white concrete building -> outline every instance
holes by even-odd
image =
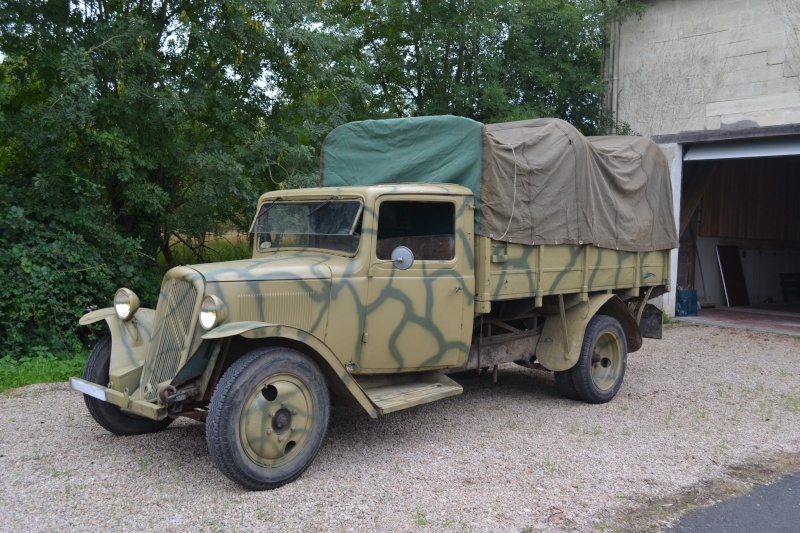
[[[657,141],[672,162],[675,211],[681,237],[681,250],[673,253],[673,285],[696,288],[701,304],[720,306],[754,305],[798,300],[796,284],[800,278],[800,0],[651,0],[642,18],[632,17],[613,29],[606,53],[607,102],[617,121],[628,123],[634,131]],[[674,286],[667,310],[674,310]]]

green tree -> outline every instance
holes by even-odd
[[[316,151],[326,131],[348,119],[350,101],[359,101],[360,84],[331,66],[341,46],[341,37],[321,29],[314,1],[273,2],[266,0],[87,0],[0,0],[0,210],[3,214],[3,248],[0,252],[0,334],[7,351],[18,354],[34,345],[53,351],[69,350],[82,340],[72,324],[87,303],[108,305],[115,283],[129,283],[152,305],[159,284],[150,276],[135,274],[151,271],[159,250],[171,264],[173,235],[181,235],[203,261],[205,234],[231,225],[246,229],[258,195],[287,179],[299,180],[317,171]]]
[[[216,1],[108,2],[104,0],[77,2],[31,0],[0,3],[3,24],[0,48],[9,58],[5,73],[18,83],[14,101],[4,101],[4,134],[17,138],[14,155],[28,175],[40,174],[50,180],[76,172],[104,187],[111,212],[129,235],[144,236],[147,253],[154,253],[157,242],[165,254],[172,233],[199,235],[209,229],[208,220],[242,222],[258,191],[312,166],[317,133],[306,121],[286,120],[328,83],[331,73],[321,68],[336,49],[336,39],[316,29],[314,2]]]
[[[330,129],[349,120],[392,116],[454,114],[489,122],[546,116],[563,117],[590,134],[603,129],[601,53],[607,17],[624,17],[640,7],[639,0],[151,0],[0,0],[0,317],[0,335],[5,353],[70,352],[88,339],[74,324],[86,304],[108,305],[114,287],[127,284],[153,306],[159,283],[154,259],[160,252],[170,264],[176,235],[195,250],[195,260],[206,260],[205,235],[231,226],[246,228],[259,193],[280,186],[304,186],[316,183],[319,147]]]
[[[566,119],[587,133],[597,133],[602,126],[602,98],[604,90],[601,72],[605,23],[611,17],[624,17],[641,8],[639,1],[578,0],[377,0],[362,2],[332,0],[325,3],[327,17],[345,32],[355,36],[353,54],[361,61],[363,78],[373,86],[372,107],[387,116],[450,114],[469,117],[487,123],[554,115]]]

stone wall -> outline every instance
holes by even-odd
[[[609,46],[617,65],[609,65],[610,100],[619,120],[629,123],[634,131],[645,136],[654,134],[800,123],[800,0],[652,0],[642,18],[632,17],[623,24]]]

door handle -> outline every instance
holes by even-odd
[[[457,293],[458,292],[463,290],[463,287],[459,286],[457,286],[449,295],[451,296]]]

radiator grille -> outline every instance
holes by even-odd
[[[146,401],[156,400],[158,384],[171,379],[175,376],[181,362],[186,356],[192,341],[190,337],[198,294],[197,288],[192,282],[179,278],[169,278],[163,285],[156,311],[154,334],[142,373],[141,387]]]

